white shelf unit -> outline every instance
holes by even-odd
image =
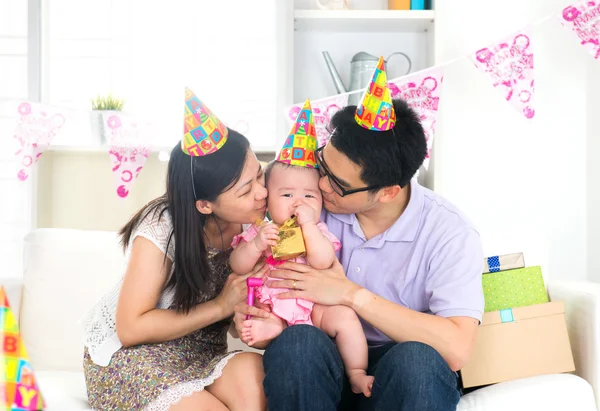
[[[403,52],[411,58],[412,64],[411,73],[434,66],[437,62],[435,56],[435,30],[436,10],[323,10],[306,8],[307,2],[303,0],[288,0],[283,7],[282,14],[288,22],[293,18],[293,24],[282,32],[281,46],[285,48],[278,58],[287,59],[283,66],[288,76],[283,83],[286,105],[301,103],[308,98],[314,100],[338,94],[323,56],[323,51],[328,51],[345,85],[349,84],[350,70],[350,62],[355,54],[362,51],[377,56],[383,56],[386,60],[393,52]],[[387,64],[388,79],[393,79],[407,74],[408,64],[403,58],[390,60]],[[420,181],[429,187],[432,182],[432,173],[427,173],[421,170]],[[288,129],[279,134],[280,143]],[[298,6],[303,1],[305,6]],[[377,7],[373,1],[373,7]]]
[[[303,102],[307,97],[313,100],[337,94],[322,54],[323,51],[328,51],[342,79],[347,83],[349,79],[350,63],[353,55],[361,51],[386,58],[394,52],[400,51],[408,54],[412,61],[411,73],[434,66],[435,10],[320,10],[292,9],[288,16],[294,16],[293,32],[287,44],[292,50],[289,56],[293,62],[293,72],[292,76],[293,90],[290,97],[293,103]],[[390,62],[387,66],[389,80],[406,74],[407,64],[402,58]]]
[[[435,11],[431,10],[295,10],[294,14],[295,30],[302,31],[344,32],[363,33],[416,32],[427,32],[432,26],[435,20]]]

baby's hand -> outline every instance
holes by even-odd
[[[277,242],[279,239],[278,233],[279,229],[276,225],[272,223],[268,223],[261,226],[256,237],[255,237],[253,241],[258,251],[263,252],[270,246],[276,246]]]
[[[302,204],[295,208],[294,214],[297,216],[297,221],[300,226],[307,224],[316,223],[315,210],[311,207],[306,204]]]

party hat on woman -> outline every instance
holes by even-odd
[[[313,168],[317,167],[315,152],[317,148],[317,139],[312,110],[309,99],[307,99],[304,105],[299,113],[281,150],[276,160],[279,162],[304,167]]]
[[[228,136],[228,132],[227,128],[209,108],[187,87],[185,93],[184,134],[181,144],[182,150],[187,154],[191,156],[202,156],[214,153],[224,145]]]
[[[387,76],[385,70],[383,57],[380,57],[371,81],[366,89],[361,101],[358,105],[355,115],[355,119],[357,123],[366,129],[377,131],[386,131],[391,129],[395,126],[396,116],[392,103],[391,94],[387,82]]]

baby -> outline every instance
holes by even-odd
[[[305,243],[306,255],[289,260],[299,263],[307,264],[316,269],[325,269],[331,267],[336,257],[335,252],[341,248],[341,244],[337,238],[329,232],[325,223],[319,221],[322,207],[322,196],[318,185],[320,176],[317,169],[291,165],[273,160],[265,170],[266,185],[269,193],[267,207],[273,223],[266,223],[259,226],[253,225],[233,240],[233,250],[230,260],[232,271],[242,273],[251,271],[260,258],[265,257],[271,269],[282,262],[273,259],[270,247],[277,244],[279,227],[294,214],[301,228]],[[297,324],[309,324],[318,327],[335,340],[343,361],[353,392],[370,396],[374,377],[366,374],[368,359],[368,351],[366,339],[360,322],[356,314],[351,308],[344,306],[324,306],[300,299],[279,299],[276,295],[289,290],[273,288],[264,285],[257,290],[257,299],[271,308],[272,313],[269,319],[252,318],[244,322],[241,339],[249,345],[277,337],[285,327]],[[264,281],[278,279],[267,277]]]

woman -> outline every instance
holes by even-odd
[[[178,144],[172,151],[168,169],[166,194],[150,202],[119,231],[128,261],[124,278],[97,305],[86,317],[86,345],[84,365],[89,401],[92,407],[99,410],[163,410],[178,411],[265,410],[266,402],[262,387],[263,373],[261,356],[253,353],[227,352],[227,331],[231,324],[234,306],[246,297],[245,279],[250,275],[261,276],[265,270],[261,267],[244,276],[231,275],[228,263],[232,238],[242,232],[242,224],[264,218],[267,192],[264,186],[263,172],[245,137],[222,126],[227,141],[210,155],[194,154]],[[211,121],[218,121],[211,112]]]

